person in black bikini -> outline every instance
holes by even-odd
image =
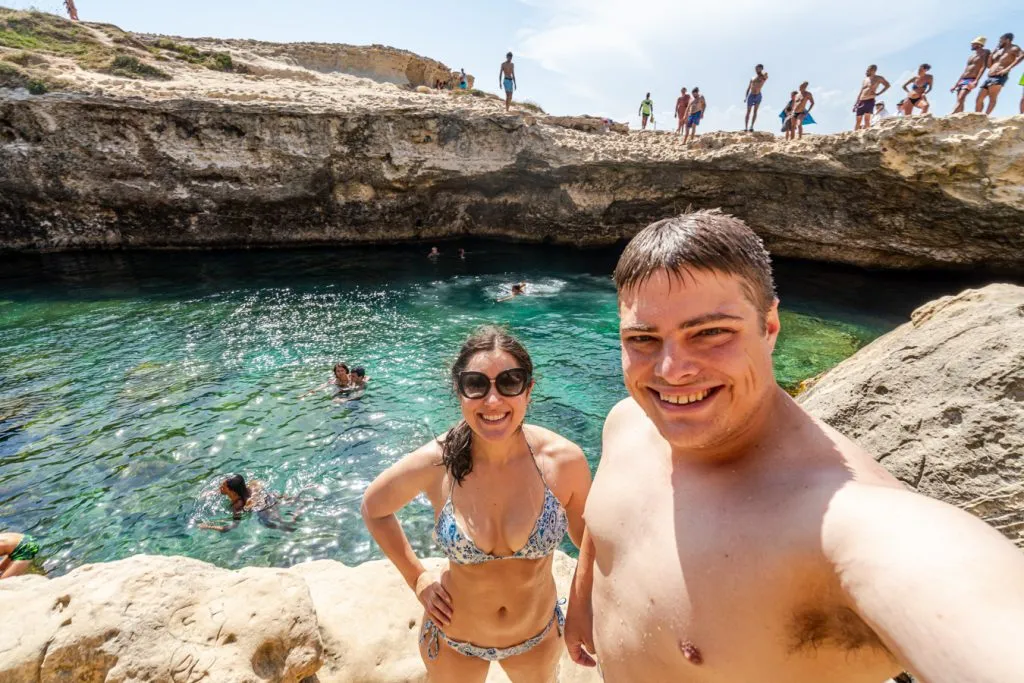
[[[927,94],[932,90],[934,82],[933,76],[929,73],[931,66],[926,63],[919,66],[917,75],[907,80],[903,85],[903,89],[908,96],[897,105],[905,116],[911,116],[915,108],[919,108],[922,115],[928,113],[929,105]]]

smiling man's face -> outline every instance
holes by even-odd
[[[624,377],[628,391],[675,450],[727,449],[730,442],[740,440],[776,387],[772,365],[772,354],[779,329],[777,300],[763,316],[745,292],[743,278],[714,271],[691,271],[679,276],[660,269],[646,280],[619,293],[621,351]]]

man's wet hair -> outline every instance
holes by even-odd
[[[763,64],[758,64],[754,67],[757,69],[764,69]]]
[[[1007,33],[1000,37],[1002,38],[1012,42],[1014,39],[1014,34],[1012,33]]]
[[[225,479],[224,482],[225,486],[240,497],[244,501],[248,500],[249,495],[244,477],[239,474],[233,474]]]
[[[876,64],[872,64],[868,66],[868,70],[877,70],[877,68],[878,68]]]
[[[511,51],[506,54],[507,59],[508,58],[512,58],[513,57],[513,53]]]
[[[659,271],[665,271],[678,280],[695,272],[717,272],[739,277],[746,297],[758,310],[762,324],[776,297],[770,257],[761,240],[743,221],[718,209],[693,212],[655,222],[649,225],[632,238],[620,257],[613,275],[618,293],[638,287]]]
[[[926,63],[922,63],[919,68],[922,68],[926,70],[931,70],[931,65]]]
[[[351,374],[361,378],[365,377],[366,373],[365,368],[361,367],[354,367]]]
[[[696,93],[700,92],[699,91],[699,87],[695,87],[693,88],[692,88],[691,92]]]

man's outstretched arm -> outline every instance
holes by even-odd
[[[989,526],[960,509],[906,490],[851,484],[834,494],[826,514],[822,534],[826,555],[831,559],[852,609],[870,626],[903,666],[925,683],[997,683],[1024,679],[1024,650],[1019,639],[1024,631],[1024,553]]]

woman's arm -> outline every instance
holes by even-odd
[[[429,493],[433,489],[438,489],[443,472],[440,466],[439,445],[433,441],[406,456],[379,475],[370,485],[364,493],[361,509],[362,516],[368,530],[389,560],[395,565],[409,586],[415,590],[418,579],[425,569],[413,550],[395,514],[422,492]]]

